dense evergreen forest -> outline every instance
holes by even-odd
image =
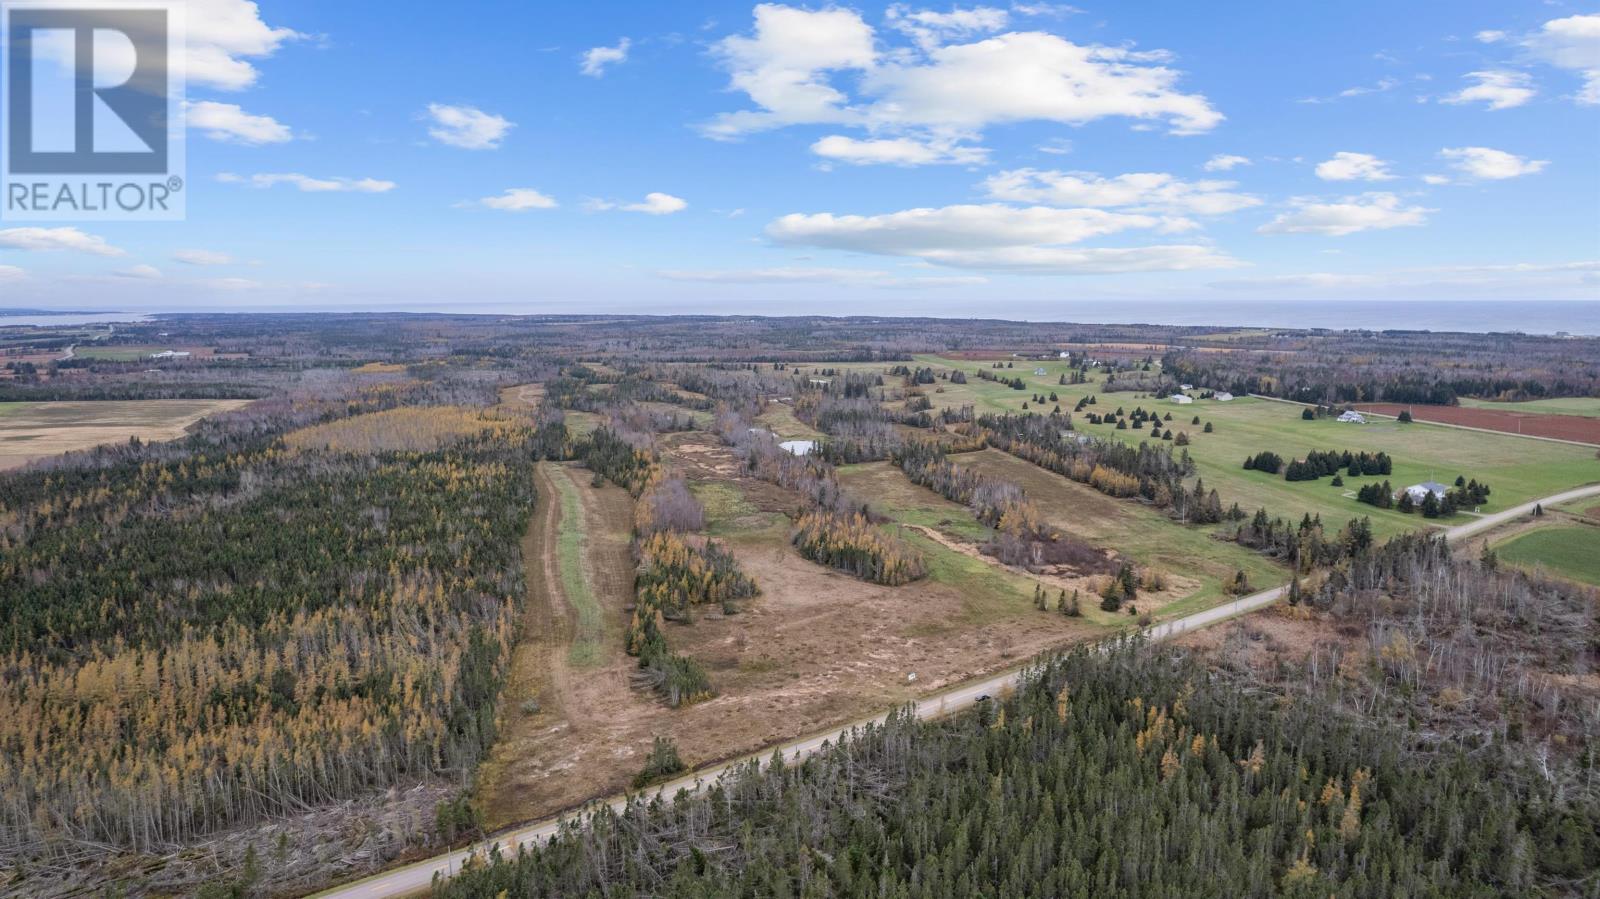
[[[1342,897],[1554,895],[1582,891],[1600,864],[1600,812],[1592,802],[1574,802],[1546,784],[1501,779],[1498,752],[1420,751],[1401,727],[1365,725],[1310,703],[1289,703],[1237,689],[1194,663],[1148,647],[1126,646],[1109,653],[1079,651],[1036,667],[1015,696],[938,724],[898,716],[797,765],[750,764],[698,796],[636,801],[622,814],[604,810],[548,845],[480,865],[434,887],[438,899],[517,899],[560,896],[767,897],[1048,897],[1253,896]]]
[[[419,777],[469,772],[493,738],[496,698],[524,589],[519,544],[533,501],[532,465],[553,435],[530,420],[500,418],[480,410],[495,398],[494,385],[443,379],[427,382],[348,382],[318,398],[298,398],[219,418],[183,442],[103,449],[9,476],[0,499],[0,855],[41,860],[88,844],[159,851],[228,825],[289,813]]]

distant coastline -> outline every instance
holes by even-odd
[[[1025,302],[1010,310],[987,308],[985,318],[1061,323],[1284,328],[1344,330],[1388,330],[1546,335],[1600,336],[1600,301],[1531,301],[1509,302],[1467,301],[1388,302],[1374,301],[1245,301],[1241,302],[1109,301],[1076,300],[1059,303]],[[224,314],[430,314],[507,316],[568,315],[578,312],[568,304],[515,303],[463,304],[446,307],[406,305],[240,308],[221,310],[174,309],[137,312],[113,312],[0,309],[0,326],[43,326],[148,321],[163,315]],[[722,316],[748,314],[745,310],[712,306],[587,308],[585,315],[709,315]],[[911,307],[881,311],[883,317],[973,318],[969,307]],[[827,317],[861,316],[864,310],[842,312],[820,302],[814,314]]]

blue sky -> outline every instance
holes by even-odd
[[[1600,299],[1600,11],[1561,2],[1346,3],[1308,7],[1253,3],[784,6],[743,3],[407,4],[194,0],[191,4],[187,222],[0,228],[0,296],[6,305],[131,308],[512,308],[522,311],[929,313],[1042,318],[1069,302],[1384,299]]]

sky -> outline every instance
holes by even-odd
[[[1068,303],[1386,300],[1600,300],[1600,9],[1562,2],[1139,3],[975,5],[862,4],[411,2],[190,0],[187,104],[188,220],[183,222],[0,224],[0,306],[156,310],[265,308],[971,315],[1038,319]]]

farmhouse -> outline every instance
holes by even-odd
[[[1234,395],[1229,392],[1223,391],[1219,391],[1214,394],[1214,400],[1221,402],[1228,402],[1234,400]]]
[[[1347,410],[1336,420],[1340,422],[1365,424],[1366,420],[1362,414],[1353,410]]]
[[[1180,385],[1180,390],[1187,391],[1193,389],[1194,385],[1186,383]]]
[[[192,355],[187,351],[177,351],[167,350],[151,354],[149,358],[156,359],[165,359],[186,358]]]
[[[1173,402],[1180,404],[1192,404],[1195,400],[1191,397],[1182,393],[1170,395],[1169,399]]]
[[[1426,500],[1427,495],[1431,493],[1438,499],[1443,500],[1448,490],[1446,486],[1435,481],[1428,481],[1423,483],[1407,487],[1405,492],[1410,496],[1413,502],[1420,503]]]
[[[1034,370],[1034,374],[1037,376],[1043,376],[1048,374],[1045,368],[1039,367]]]

